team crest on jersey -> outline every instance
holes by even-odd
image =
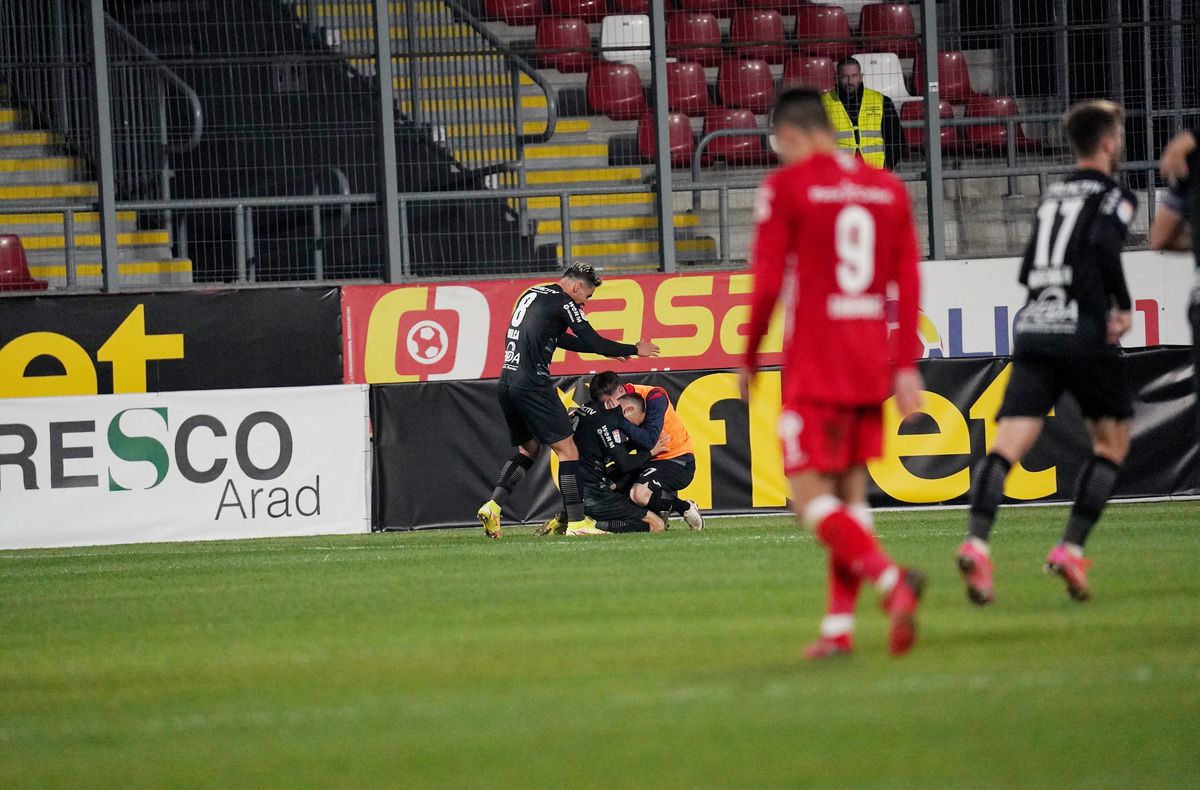
[[[761,223],[770,218],[772,211],[772,204],[774,195],[772,187],[762,183],[755,194],[754,205],[754,216],[753,218],[756,223]]]

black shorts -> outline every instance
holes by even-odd
[[[499,384],[499,399],[513,446],[520,446],[532,439],[544,444],[552,444],[572,436],[573,432],[570,417],[553,387],[534,389],[514,388],[504,384]]]
[[[589,486],[584,489],[583,494],[585,515],[599,522],[603,521],[622,522],[640,522],[647,513],[647,509],[634,503],[627,495],[620,492],[594,489]]]
[[[1132,395],[1129,387],[1124,356],[1117,348],[1106,348],[1100,351],[1075,355],[1049,354],[1032,351],[1020,352],[1014,357],[1011,376],[997,418],[1028,417],[1043,418],[1065,392],[1072,393],[1079,405],[1083,416],[1090,420],[1109,418],[1124,420],[1133,417]]]
[[[647,484],[652,488],[657,488],[670,493],[675,493],[687,487],[694,480],[696,468],[695,457],[691,453],[671,459],[652,459],[640,473],[634,482]]]

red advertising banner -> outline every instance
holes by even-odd
[[[345,382],[375,384],[416,381],[488,379],[498,378],[504,350],[503,335],[518,297],[530,286],[547,281],[530,279],[411,285],[348,286],[342,289]],[[648,275],[606,279],[586,306],[590,324],[607,337],[630,344],[648,338],[663,349],[659,358],[631,359],[620,370],[633,372],[730,368],[738,365],[744,346],[752,278],[747,272],[717,272],[685,275]],[[559,350],[554,359],[554,375],[586,375],[613,365],[602,357]],[[781,322],[776,321],[764,344],[764,365],[779,364],[782,345]]]

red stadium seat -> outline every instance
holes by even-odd
[[[571,18],[580,18],[590,23],[599,23],[607,13],[606,0],[549,0],[550,15]]]
[[[719,137],[712,140],[706,150],[706,159],[721,159],[730,164],[760,164],[769,160],[768,151],[764,148],[762,136],[757,135]],[[747,109],[713,108],[705,115],[704,134],[724,129],[748,129],[757,128],[756,120],[752,111]]]
[[[880,3],[862,6],[860,21],[860,30],[863,41],[863,51],[878,52],[893,52],[901,58],[915,57],[918,50],[914,18],[910,6],[902,3]]]
[[[778,11],[766,9],[741,9],[733,13],[730,29],[730,40],[740,57],[761,59],[773,64],[783,63],[787,54],[782,17]]]
[[[679,7],[685,11],[696,13],[711,13],[715,15],[725,17],[737,6],[736,0],[679,0]]]
[[[1007,149],[1008,135],[1008,124],[985,123],[965,127],[966,144],[972,148],[994,153],[1002,153]],[[1001,117],[1011,117],[1019,114],[1015,100],[1010,97],[996,97],[979,95],[972,98],[967,105],[966,118]],[[1027,151],[1038,147],[1036,142],[1025,136],[1019,123],[1014,125],[1016,148]]]
[[[666,37],[668,45],[668,56],[676,58],[681,61],[695,62],[705,66],[719,66],[723,58],[720,27],[716,16],[710,13],[697,14],[685,12],[678,12],[668,15]]]
[[[612,5],[614,12],[622,15],[643,14],[648,15],[650,12],[650,4],[649,0],[613,0]]]
[[[926,130],[922,127],[904,129],[904,138],[906,147],[911,151],[924,150],[926,143]],[[942,126],[940,137],[942,149],[947,152],[953,152],[959,150],[960,144],[959,127],[951,126]],[[902,121],[924,121],[924,101],[912,101],[904,104],[899,115]],[[953,119],[955,115],[951,104],[943,100],[939,104],[939,116],[944,119]]]
[[[708,110],[709,100],[706,75],[703,67],[696,63],[672,62],[667,64],[667,86],[668,106],[670,111],[685,113],[691,115],[701,115]]]
[[[825,56],[803,55],[792,55],[785,63],[783,75],[783,86],[800,85],[806,85],[821,91],[832,90],[836,85],[836,67],[834,61]]]
[[[766,113],[773,104],[775,91],[769,64],[762,60],[740,60],[730,59],[722,62],[718,75],[718,92],[721,101],[726,107],[747,109],[757,113]]]
[[[965,104],[976,94],[971,86],[969,70],[965,57],[961,51],[944,51],[938,53],[938,77],[940,98],[955,104]],[[919,52],[915,60],[913,79],[914,93],[920,95],[925,93],[924,72],[924,56]]]
[[[19,236],[10,234],[0,235],[0,291],[41,291],[47,289],[49,283],[33,279],[29,269],[25,252]]]
[[[518,26],[535,24],[544,14],[541,0],[485,0],[485,15],[490,19],[502,21],[510,25]]]
[[[592,109],[606,115],[614,120],[637,120],[646,109],[645,93],[636,66],[620,63],[600,62],[589,71],[586,86],[587,100]]]
[[[751,8],[765,8],[778,11],[784,15],[791,15],[795,13],[794,9],[796,5],[801,3],[796,0],[746,0],[745,5]]]
[[[538,21],[536,33],[536,48],[538,52],[539,64],[542,68],[556,69],[564,73],[580,73],[588,71],[596,61],[591,51],[591,41],[586,23],[581,19],[546,18]]]
[[[835,61],[850,55],[854,50],[849,22],[844,9],[839,6],[813,5],[800,5],[795,8],[796,18],[796,38],[800,52],[828,57]]]
[[[685,166],[690,165],[695,146],[695,140],[687,114],[673,112],[668,115],[668,130],[671,162],[676,166]],[[638,141],[640,156],[647,161],[653,160],[656,151],[653,121],[653,116],[649,113],[644,113],[640,119],[638,129]]]

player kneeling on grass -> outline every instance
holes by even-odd
[[[1075,501],[1062,539],[1048,554],[1044,567],[1062,577],[1072,598],[1085,601],[1090,595],[1083,546],[1109,499],[1130,444],[1129,422],[1134,410],[1119,339],[1131,326],[1131,302],[1121,263],[1121,250],[1135,212],[1136,198],[1112,178],[1124,146],[1124,112],[1111,101],[1091,101],[1072,107],[1065,119],[1066,137],[1076,157],[1076,171],[1044,194],[1021,269],[1020,280],[1030,294],[1016,324],[1012,372],[999,413],[996,440],[973,474],[967,538],[958,550],[957,561],[970,601],[982,605],[993,601],[993,572],[988,542],[1009,471],[1031,450],[1043,428],[1045,416],[1065,392],[1070,392],[1079,404],[1091,435],[1093,454],[1084,465],[1076,485]]]
[[[580,461],[580,481],[584,510],[591,523],[584,525],[568,525],[565,514],[561,513],[542,526],[535,534],[542,535],[553,533],[577,536],[626,532],[660,532],[666,529],[664,520],[620,491],[614,479],[636,472],[645,462],[648,454],[630,447],[618,424],[624,419],[619,409],[606,408],[602,402],[591,401],[576,410],[575,416],[578,421],[574,435]]]
[[[625,419],[618,425],[633,446],[652,452],[653,461],[640,472],[629,488],[630,498],[667,518],[673,513],[682,517],[692,531],[703,529],[703,518],[695,502],[678,498],[677,493],[691,484],[695,476],[696,464],[689,433],[662,387],[622,383],[615,371],[604,371],[594,376],[589,383],[589,394],[609,408],[620,408]],[[620,400],[626,395],[639,395],[639,399]]]
[[[894,391],[898,411],[906,418],[920,408],[922,382],[914,364],[920,348],[916,330],[919,292],[918,252],[908,193],[896,176],[835,153],[835,136],[817,91],[796,87],[780,95],[773,114],[773,142],[784,166],[765,179],[755,200],[756,233],[752,254],[754,288],[741,387],[746,400],[757,364],[757,353],[789,269],[792,275],[788,324],[793,328],[784,348],[783,407],[779,428],[795,512],[829,551],[829,601],[819,640],[804,651],[807,658],[821,658],[850,652],[857,599],[863,579],[875,585],[890,620],[890,650],[894,656],[907,652],[916,640],[915,614],[923,586],[921,573],[896,566],[876,541],[866,503],[866,463],[882,453],[882,406]],[[894,286],[898,304],[899,329],[890,339],[884,303]]]

